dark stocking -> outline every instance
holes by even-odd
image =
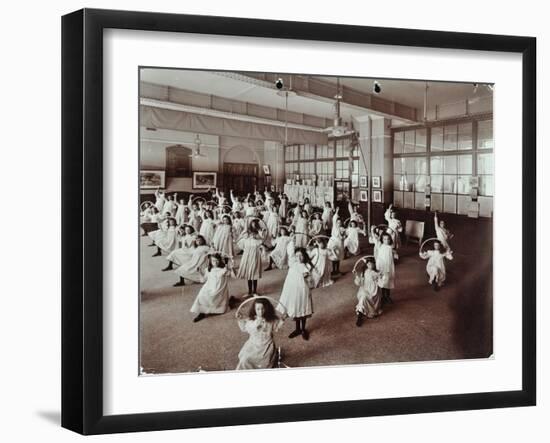
[[[255,294],[257,293],[257,286],[258,280],[252,280],[252,293]]]
[[[252,280],[248,280],[247,282],[248,286],[248,293],[250,296],[253,292],[252,287]]]

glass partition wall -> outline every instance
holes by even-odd
[[[394,129],[392,133],[393,143],[393,176],[394,204],[399,207],[424,210],[426,186],[431,186],[431,209],[446,213],[467,214],[470,201],[471,177],[479,178],[479,190],[480,217],[491,217],[493,209],[494,180],[493,175],[494,155],[493,132],[493,122],[490,116],[483,117],[442,122],[427,127]]]

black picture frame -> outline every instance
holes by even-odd
[[[62,344],[62,426],[83,434],[93,434],[296,421],[523,406],[536,405],[536,165],[536,38],[526,37],[417,30],[220,17],[85,9],[63,16],[62,21]],[[102,335],[103,235],[102,218],[103,168],[102,125],[103,65],[103,30],[108,28],[340,42],[417,47],[509,52],[522,54],[522,157],[523,161],[522,252],[522,389],[514,391],[477,393],[265,406],[106,416],[103,411],[103,350]]]

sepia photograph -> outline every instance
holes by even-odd
[[[265,72],[206,71],[144,66],[139,70],[140,176],[139,301],[140,375],[252,370],[284,370],[315,367],[493,358],[493,205],[494,201],[493,84],[458,82],[345,77]],[[372,198],[368,198],[366,186],[372,176]]]

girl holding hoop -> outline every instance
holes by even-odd
[[[205,267],[208,263],[208,255],[211,249],[206,244],[205,238],[199,235],[194,242],[194,246],[190,258],[183,264],[174,271],[180,278],[178,283],[173,285],[174,287],[185,286],[185,278],[193,282],[203,283],[205,280],[204,276],[205,274]]]
[[[312,239],[316,243],[316,248],[311,253],[311,262],[314,263],[314,267],[312,271],[313,288],[320,288],[332,285],[334,282],[331,278],[331,260],[338,259],[332,249],[327,248],[328,242],[326,236],[319,236]]]
[[[203,319],[210,314],[223,314],[228,310],[229,304],[229,297],[228,282],[230,275],[230,271],[220,253],[210,255],[208,268],[205,274],[205,283],[198,293],[192,306],[190,312],[198,315],[192,321],[197,322]]]
[[[280,303],[286,307],[288,316],[294,319],[296,324],[296,328],[289,336],[290,339],[302,334],[304,340],[309,340],[309,333],[306,329],[306,319],[313,314],[313,307],[311,293],[309,284],[312,267],[309,256],[304,248],[294,248],[294,245],[291,241],[288,246],[289,260],[289,269],[282,290],[280,298]]]
[[[390,294],[390,290],[394,288],[395,284],[395,273],[394,254],[391,235],[385,231],[381,236],[381,243],[379,244],[377,254],[375,258],[376,267],[382,275],[378,283],[382,291],[382,303],[393,303]]]
[[[453,234],[446,228],[444,220],[438,220],[437,210],[434,213],[434,223],[436,235],[441,244],[445,250],[451,252],[451,248],[449,242],[449,240],[453,238]]]
[[[332,224],[333,212],[331,203],[327,200],[324,205],[322,216],[323,228],[327,234],[328,233],[330,232],[332,228]]]
[[[237,275],[237,278],[246,279],[248,284],[248,296],[257,296],[257,284],[262,275],[261,251],[264,239],[260,227],[259,220],[253,218],[248,225],[247,231],[244,233],[237,243],[238,247],[243,251],[242,257]]]
[[[393,204],[390,204],[384,215],[389,227],[392,231],[391,232],[393,247],[394,249],[398,249],[401,243],[400,238],[400,234],[403,230],[402,224],[396,217],[396,212],[394,208],[393,209]]]
[[[308,234],[307,236],[308,228],[308,215],[307,211],[303,210],[300,211],[298,207],[295,210],[295,216],[293,222],[295,226],[295,246],[298,248],[303,248],[307,247],[308,239]]]
[[[426,268],[429,278],[429,283],[435,291],[438,291],[441,287],[446,279],[446,274],[445,259],[452,260],[453,258],[452,251],[448,250],[442,250],[443,246],[439,240],[430,239],[425,241],[420,248],[419,255],[422,259],[428,259]],[[422,246],[430,240],[433,240],[433,250],[422,251]]]
[[[323,222],[321,217],[321,213],[316,212],[312,214],[309,229],[309,236],[312,237],[319,235],[322,232],[323,228]]]
[[[205,210],[203,214],[203,220],[199,232],[205,239],[207,244],[211,246],[214,235],[215,223],[213,218],[213,214],[211,210]]]
[[[357,294],[357,298],[358,302],[355,309],[356,313],[356,326],[360,327],[365,317],[370,319],[382,314],[381,303],[381,298],[379,294],[378,288],[381,278],[381,274],[376,269],[374,257],[370,256],[369,257],[360,259],[357,263],[361,261],[365,261],[365,269],[360,273],[356,272],[355,267],[353,272],[355,276],[354,282],[359,288]]]
[[[233,235],[232,222],[230,216],[224,213],[221,218],[217,225],[212,238],[212,245],[215,250],[223,253],[229,257],[234,257],[233,239]]]
[[[274,248],[269,255],[269,264],[265,271],[273,270],[273,265],[279,269],[283,270],[288,268],[288,254],[287,252],[288,244],[294,240],[289,235],[288,227],[284,226],[279,227],[279,235],[271,241],[273,242]]]
[[[346,230],[346,237],[344,241],[344,246],[351,255],[357,255],[359,252],[359,234],[367,235],[364,229],[360,229],[358,225],[358,221],[355,219],[350,219],[349,224]]]
[[[284,321],[284,314],[280,317],[278,317],[272,303],[265,297],[258,297],[250,300],[250,305],[247,319],[238,319],[238,323],[240,330],[249,334],[249,338],[238,353],[239,360],[236,370],[255,369],[266,369],[275,367],[277,359],[276,347],[273,338],[273,334],[280,329]],[[244,304],[249,302],[245,301],[239,308],[240,311]]]

